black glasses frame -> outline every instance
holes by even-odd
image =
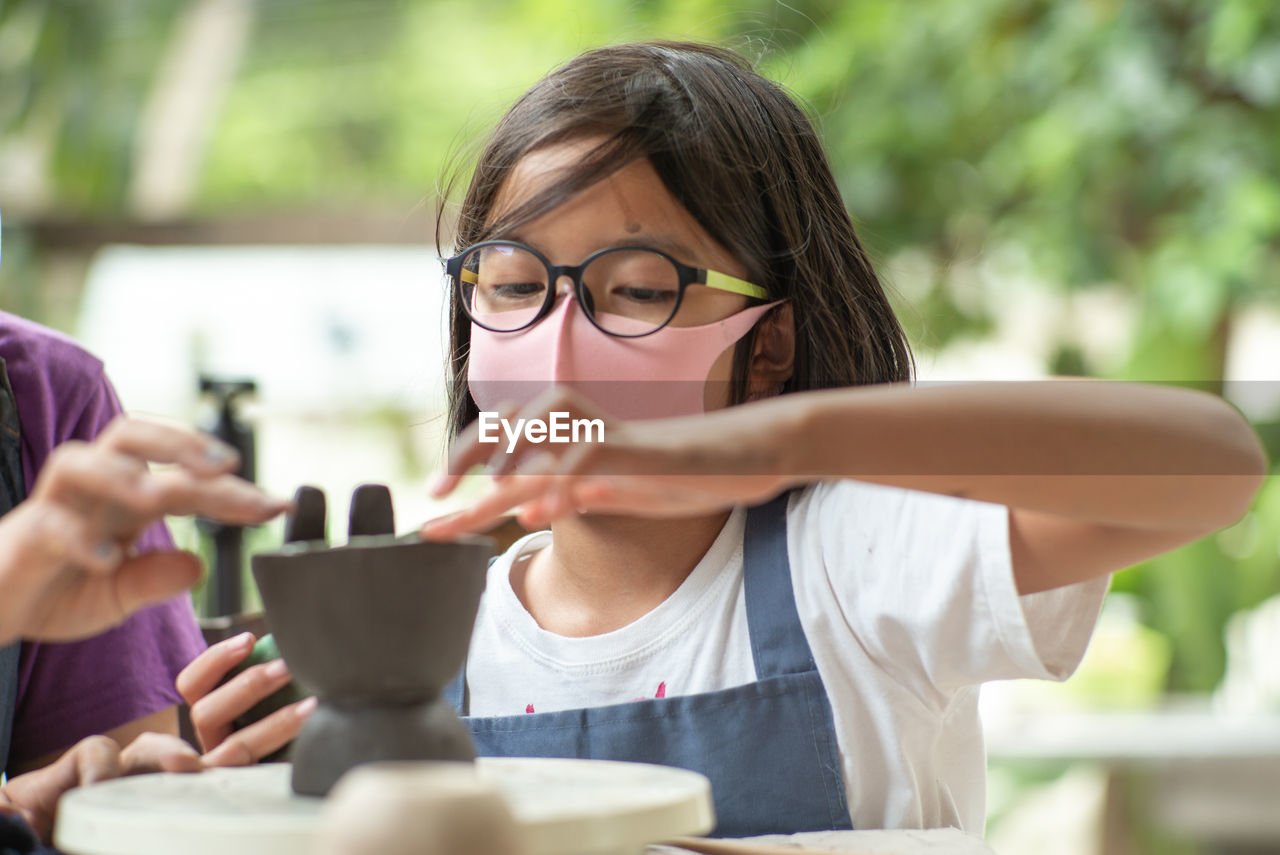
[[[622,245],[603,248],[591,254],[578,265],[554,265],[538,250],[520,242],[508,240],[490,240],[477,243],[444,261],[445,268],[463,312],[472,323],[492,332],[519,332],[535,325],[549,314],[555,305],[557,294],[556,284],[562,276],[570,278],[580,307],[593,307],[593,300],[582,278],[582,271],[594,261],[609,254],[624,251],[644,251],[660,256],[672,265],[678,276],[678,291],[670,315],[652,330],[632,334],[616,333],[605,328],[596,320],[593,309],[583,312],[594,327],[607,335],[623,338],[636,338],[652,335],[670,324],[678,312],[688,286],[697,284],[742,294],[753,299],[763,299],[764,289],[715,271],[686,265],[659,249],[641,245]],[[514,329],[497,329],[484,323],[473,316],[469,309],[463,287],[465,283],[463,264],[466,257],[487,246],[510,246],[529,252],[544,265],[548,276],[548,285],[542,306],[528,322]]]

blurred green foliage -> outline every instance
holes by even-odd
[[[820,123],[846,202],[903,301],[918,347],[926,353],[994,330],[1011,288],[1040,288],[1054,299],[1106,289],[1121,291],[1137,308],[1121,358],[1100,361],[1085,332],[1062,332],[1046,367],[1058,372],[1195,384],[1219,391],[1236,318],[1251,305],[1280,303],[1280,20],[1280,5],[1269,0],[990,0],[715,2],[703,0],[261,0],[253,5],[252,36],[209,138],[192,212],[224,213],[250,209],[433,204],[442,173],[530,82],[580,49],[613,41],[659,37],[716,40],[737,48],[804,100]],[[0,0],[0,148],[16,139],[44,141],[51,206],[61,213],[125,215],[138,123],[167,44],[186,6],[158,0]],[[1280,485],[1273,478],[1248,519],[1233,529],[1120,575],[1116,585],[1140,596],[1148,623],[1173,639],[1172,688],[1207,690],[1217,683],[1223,668],[1222,627],[1227,616],[1280,590]],[[1280,429],[1262,424],[1273,459],[1280,459]]]
[[[40,147],[41,162],[46,167],[58,209],[70,211],[119,211],[123,206],[138,115],[149,90],[157,63],[179,6],[165,0],[132,0],[128,3],[58,2],[51,0],[0,0],[0,142],[17,134]]]

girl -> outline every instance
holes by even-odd
[[[983,827],[985,762],[976,705],[983,681],[1019,677],[1066,678],[1082,656],[1111,572],[1229,524],[1245,511],[1266,470],[1258,443],[1242,419],[1218,398],[1173,389],[1085,382],[911,388],[911,351],[851,225],[814,130],[789,97],[730,52],[704,45],[665,43],[608,47],[580,56],[536,84],[497,125],[462,202],[457,255],[446,264],[453,290],[452,422],[456,436],[448,470],[434,490],[444,496],[474,464],[490,465],[495,489],[467,510],[423,527],[435,539],[484,528],[515,507],[526,527],[551,527],[521,539],[493,563],[466,667],[451,690],[483,754],[563,755],[663,762],[696,769],[710,776],[722,836],[854,827]],[[245,638],[212,649],[179,679],[205,744],[253,761],[291,737],[300,719],[289,709],[231,736],[229,721],[289,678],[254,669],[213,692],[210,688],[250,647]],[[509,420],[600,419],[602,441],[543,443],[536,430],[492,444],[476,422],[482,410]]]

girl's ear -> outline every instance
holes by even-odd
[[[745,400],[752,401],[775,396],[781,393],[783,386],[793,375],[795,356],[795,333],[792,307],[789,301],[779,305],[762,319],[754,337]]]

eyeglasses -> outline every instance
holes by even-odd
[[[581,309],[600,331],[619,337],[644,337],[670,324],[685,326],[703,322],[708,304],[716,299],[716,292],[728,292],[758,299],[768,299],[766,289],[716,271],[684,265],[661,250],[645,247],[618,246],[598,250],[576,266],[553,266],[537,249],[511,241],[484,241],[445,261],[445,268],[469,320],[493,332],[514,332],[531,326],[550,313],[556,302],[556,283],[560,277],[570,277]]]

